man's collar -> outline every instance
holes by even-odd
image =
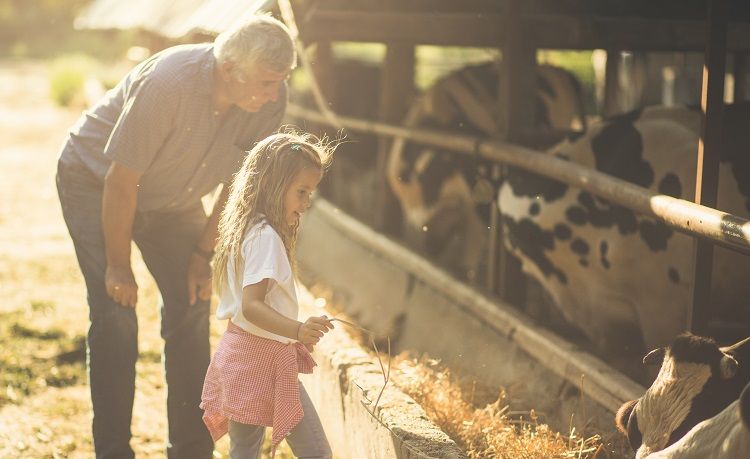
[[[199,72],[199,78],[201,83],[197,88],[199,93],[204,94],[213,95],[215,88],[215,75],[214,75],[216,64],[216,59],[213,53],[213,45],[209,49],[207,58],[202,62]]]

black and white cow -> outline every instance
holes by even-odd
[[[719,348],[713,340],[688,334],[681,334],[667,348],[659,348],[646,355],[643,360],[644,364],[661,364],[658,376],[642,397],[624,404],[616,414],[616,425],[627,437],[631,446],[636,452],[636,458],[640,459],[674,444],[700,422],[715,416],[737,399],[743,389],[750,381],[750,337],[731,346]]]
[[[663,346],[685,328],[693,274],[693,239],[662,224],[574,187],[517,169],[510,169],[499,193],[498,205],[501,213],[506,246],[521,260],[523,271],[539,281],[568,322],[576,325],[592,342],[596,353],[606,356],[642,355],[645,350]],[[567,140],[551,149],[548,154],[592,168],[665,195],[691,200],[694,194],[697,153],[701,116],[698,110],[681,107],[669,108],[653,107],[621,115],[590,126],[585,135]],[[727,107],[724,118],[724,143],[721,153],[718,209],[746,218],[750,215],[750,104],[736,104]],[[713,272],[712,299],[717,317],[747,323],[749,310],[745,306],[750,290],[750,258],[716,246]]]
[[[395,141],[389,158],[388,181],[403,210],[407,239],[429,256],[462,278],[472,280],[475,276],[487,235],[487,215],[494,193],[485,180],[479,180],[478,169],[488,167],[448,151]],[[486,138],[496,136],[500,130],[498,126],[498,64],[492,62],[463,68],[437,81],[412,107],[405,123],[407,127],[430,128]],[[585,122],[581,89],[576,78],[570,73],[558,67],[543,65],[538,67],[535,115],[537,129],[569,132],[582,129]]]
[[[739,399],[735,401],[717,415],[698,424],[676,443],[663,450],[647,456],[647,459],[734,459],[750,457],[750,384],[748,384],[743,391]]]

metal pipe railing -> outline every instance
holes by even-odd
[[[591,192],[607,200],[656,219],[681,232],[709,239],[716,243],[750,255],[750,221],[721,211],[669,196],[658,194],[618,178],[520,146],[497,140],[485,139],[421,129],[405,128],[367,120],[337,116],[340,125],[351,130],[403,138],[407,140],[438,147],[469,155],[475,155],[491,161],[513,165]],[[328,119],[314,111],[290,103],[287,111],[289,115],[329,125]]]

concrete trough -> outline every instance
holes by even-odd
[[[331,289],[338,304],[363,327],[390,336],[395,353],[408,350],[417,355],[425,353],[439,359],[453,371],[491,387],[506,387],[512,409],[535,409],[543,421],[556,430],[567,433],[571,427],[604,433],[613,432],[613,414],[622,402],[638,397],[645,389],[593,356],[549,331],[541,329],[508,305],[492,300],[453,278],[427,261],[350,217],[321,198],[306,214],[297,247],[297,257],[303,282],[308,285],[321,284]],[[365,355],[343,353],[326,338],[318,351],[323,370],[312,378],[320,378],[312,386],[316,402],[329,407],[342,403],[338,421],[328,421],[336,435],[366,449],[367,440],[354,439],[346,423],[353,419],[361,419],[360,424],[377,422],[363,407],[350,410],[374,389],[365,383],[371,379],[374,387],[382,388],[382,376],[376,362],[361,367]],[[405,457],[395,445],[394,450],[383,456],[367,449],[340,455],[344,457]],[[400,429],[395,423],[387,426],[391,433]],[[337,382],[340,389],[328,391]],[[380,404],[391,409],[393,403]],[[352,387],[352,379],[359,381]]]
[[[344,330],[342,324],[337,323],[335,329],[327,334],[316,347],[313,355],[318,365],[311,375],[301,375],[300,378],[317,409],[336,458],[387,459],[462,459],[466,457],[458,445],[428,419],[423,409],[411,398],[396,388],[392,382],[388,384],[376,408],[372,407],[384,384],[383,374],[378,363],[359,346]],[[308,294],[302,297],[303,313],[310,315],[320,315],[321,311],[309,310],[312,299]]]

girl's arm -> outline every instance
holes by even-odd
[[[325,333],[334,326],[324,316],[318,317],[311,317],[304,323],[288,318],[264,303],[268,285],[268,278],[257,283],[243,287],[242,312],[246,320],[267,331],[293,340],[297,340],[308,345],[315,345]]]

